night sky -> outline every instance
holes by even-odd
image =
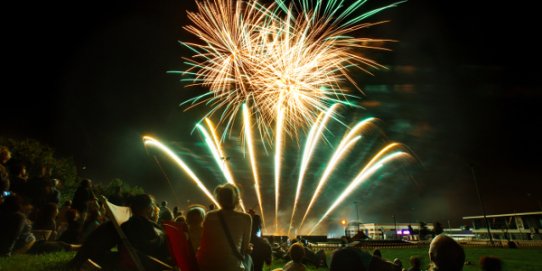
[[[408,145],[421,161],[421,165],[411,166],[414,180],[402,177],[384,178],[356,195],[360,203],[360,215],[368,222],[391,222],[394,213],[399,221],[450,221],[459,224],[462,216],[482,214],[470,170],[473,164],[487,212],[492,214],[519,211],[536,211],[542,196],[542,172],[539,155],[542,149],[537,130],[542,122],[538,108],[542,102],[540,68],[541,52],[535,38],[538,14],[528,1],[517,1],[501,6],[493,1],[447,1],[430,1],[412,0],[374,18],[392,20],[371,33],[400,41],[391,45],[392,52],[370,55],[391,69],[374,72],[374,78],[360,73],[358,81],[366,93],[361,103],[365,108],[345,117],[351,121],[367,116],[377,116],[388,138]],[[165,72],[186,69],[180,58],[190,55],[178,42],[192,39],[181,27],[186,24],[186,10],[195,8],[192,0],[124,1],[67,1],[10,3],[3,10],[13,15],[3,21],[3,63],[2,136],[35,138],[55,148],[60,156],[74,156],[80,175],[99,182],[117,177],[141,186],[158,197],[175,201],[154,159],[144,151],[141,139],[143,134],[152,134],[175,146],[195,146],[200,137],[190,132],[205,108],[186,112],[178,105],[185,99],[203,93],[202,89],[184,87],[178,77]],[[165,166],[181,201],[199,202],[195,188],[184,176]],[[336,216],[354,217],[353,205],[348,202]],[[203,156],[198,150],[193,156]]]

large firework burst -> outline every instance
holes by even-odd
[[[191,23],[184,28],[198,38],[200,42],[184,42],[195,54],[184,60],[191,67],[182,73],[189,76],[183,80],[208,88],[209,92],[186,101],[194,106],[205,103],[211,108],[205,117],[219,113],[220,125],[225,125],[224,132],[229,130],[243,103],[249,106],[260,135],[268,142],[276,141],[280,130],[295,138],[301,131],[308,131],[309,124],[314,122],[318,115],[334,103],[349,103],[349,98],[354,96],[343,87],[347,82],[359,90],[355,81],[349,74],[351,69],[358,68],[366,72],[383,67],[363,54],[366,49],[388,50],[381,46],[391,40],[353,37],[361,30],[384,22],[365,23],[366,19],[382,10],[397,5],[393,4],[356,15],[367,0],[354,1],[351,5],[345,5],[344,1],[302,0],[288,4],[282,0],[266,5],[254,0],[197,0],[197,11],[187,13]]]

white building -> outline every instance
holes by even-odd
[[[539,240],[541,239],[542,219],[542,211],[535,212],[514,213],[491,215],[485,215],[489,223],[489,231],[483,215],[481,216],[468,216],[462,218],[471,222],[472,226],[472,231],[478,239],[489,239],[489,234],[490,232],[493,239],[529,240],[534,239]]]
[[[346,234],[348,237],[352,237],[358,233],[358,231],[361,231],[371,239],[376,240],[394,240],[398,239],[409,240],[419,240],[420,222],[412,223],[363,223],[353,222],[349,223],[346,229]],[[433,231],[434,227],[432,223],[428,223],[426,224],[428,232]],[[410,231],[409,226],[410,225],[412,230],[415,230],[416,234]]]

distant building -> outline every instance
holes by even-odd
[[[535,212],[513,213],[508,214],[486,215],[489,225],[489,231],[494,239],[517,240],[541,240],[542,216],[542,211]],[[462,218],[469,221],[472,225],[472,231],[478,239],[489,239],[489,235],[484,216],[467,216]]]
[[[447,228],[443,229],[445,234],[453,238],[454,240],[459,241],[468,241],[473,240],[476,238],[476,234],[474,234],[470,228],[471,227],[463,227],[459,228]]]
[[[420,224],[419,222],[411,223],[387,223],[389,224],[381,223],[360,223],[354,222],[348,224],[345,231],[347,237],[352,237],[358,233],[358,231],[362,231],[365,235],[374,240],[394,240],[398,239],[409,240],[418,240],[421,238],[419,236]],[[433,230],[433,223],[426,223],[427,229],[429,235]],[[409,224],[411,228],[414,232],[409,229]]]

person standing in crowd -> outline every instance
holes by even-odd
[[[264,262],[266,265],[270,265],[272,261],[272,249],[270,243],[266,239],[262,238],[262,224],[261,217],[253,211],[251,212],[249,211],[252,217],[252,221],[251,242],[253,245],[253,249],[251,254],[253,259],[254,265],[254,271],[263,271]]]
[[[27,189],[28,174],[26,165],[25,165],[21,163],[18,163],[13,166],[13,171],[11,172],[10,179],[10,190],[15,193],[19,195],[26,196],[28,195]]]
[[[161,203],[159,216],[158,223],[162,223],[165,221],[173,221],[173,215],[171,211],[168,206],[168,202],[166,201],[162,201]]]
[[[82,180],[73,197],[72,202],[72,208],[76,209],[82,216],[87,211],[88,207],[88,202],[94,199],[95,196],[92,189],[92,181],[89,179],[86,179]]]

